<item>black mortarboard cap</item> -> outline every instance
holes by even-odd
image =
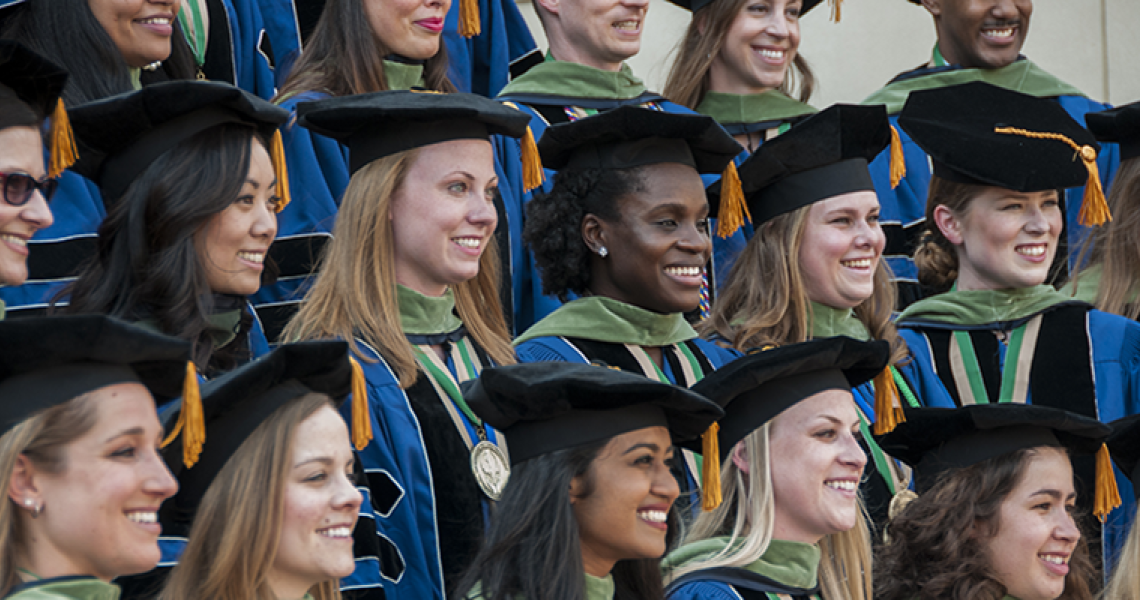
[[[74,107],[70,112],[73,128],[80,147],[80,159],[72,169],[99,184],[106,202],[110,203],[119,199],[135,179],[160,155],[195,134],[225,123],[245,124],[253,127],[272,140],[271,146],[280,146],[277,128],[289,118],[288,111],[229,84],[209,81],[171,81],[147,86],[138,91],[122,94]],[[288,201],[287,182],[283,167],[284,160],[278,148],[268,148],[278,177],[278,194],[282,199],[282,205]]]
[[[275,411],[293,400],[310,393],[325,393],[338,405],[352,391],[353,367],[349,359],[347,343],[341,341],[313,341],[283,345],[257,360],[201,385],[201,407],[204,419],[206,437],[196,463],[188,467],[184,460],[183,444],[186,434],[178,436],[162,451],[167,464],[180,483],[179,493],[164,504],[160,514],[166,533],[170,527],[185,534],[201,499],[219,472],[250,435]],[[180,412],[170,415],[168,421],[182,420]]]
[[[713,118],[701,115],[669,113],[637,106],[627,105],[570,122],[557,124],[547,129],[537,145],[545,167],[557,170],[589,168],[622,169],[661,163],[679,163],[691,166],[701,173],[721,173],[743,149]]]
[[[669,0],[669,2],[681,8],[694,12],[712,3],[715,0]],[[805,15],[823,1],[821,0],[804,0],[801,6],[800,13],[801,16]],[[837,4],[843,0],[832,0],[833,6]],[[835,20],[839,21],[836,16]]]
[[[504,433],[509,445],[511,463],[517,464],[543,454],[605,440],[629,431],[654,426],[666,426],[676,442],[696,438],[723,413],[715,404],[687,389],[607,367],[561,362],[541,362],[484,369],[478,381],[466,388],[464,396],[472,410],[487,423]]]
[[[1106,442],[1113,460],[1124,474],[1132,481],[1134,494],[1140,500],[1140,415],[1134,415],[1113,421],[1110,425],[1112,432]]]
[[[1085,121],[1089,129],[1099,142],[1118,143],[1122,160],[1140,156],[1140,102],[1135,102],[1130,104],[1098,112],[1086,113]]]
[[[890,353],[889,343],[882,341],[865,342],[841,336],[813,340],[759,351],[738,359],[711,373],[693,386],[692,390],[714,401],[725,409],[725,416],[719,423],[719,451],[722,462],[736,444],[755,430],[800,401],[820,392],[835,389],[848,390],[872,379],[887,366]],[[693,445],[691,449],[701,451],[700,447]]]
[[[77,315],[27,318],[0,321],[0,436],[34,413],[64,403],[81,395],[114,384],[137,382],[147,387],[158,403],[181,396],[190,357],[190,345],[185,341],[158,333],[103,315]]]
[[[529,115],[501,103],[475,94],[465,93],[446,94],[428,91],[393,90],[300,103],[297,108],[299,124],[319,134],[333,138],[345,144],[349,150],[350,174],[380,158],[427,145],[460,139],[489,139],[489,135],[504,135],[517,138],[524,137],[528,131]]]
[[[1112,510],[1111,497],[1115,494],[1117,506],[1119,499],[1105,441],[1111,431],[1108,426],[1094,419],[1056,408],[1015,403],[966,405],[960,408],[920,408],[909,411],[905,422],[900,424],[891,432],[876,439],[883,450],[914,468],[915,486],[919,494],[926,492],[949,471],[970,466],[1014,451],[1041,446],[1065,447],[1076,454],[1097,455],[1096,497],[1094,503],[1094,513],[1102,517]]]
[[[17,42],[8,40],[0,40],[0,86],[6,87],[12,90],[18,98],[30,106],[41,120],[52,115],[64,88],[68,75],[62,68]]]
[[[874,186],[867,165],[891,144],[891,129],[884,107],[836,104],[806,119],[785,133],[765,143],[737,168],[752,223],[758,225],[778,216],[827,198],[855,191],[874,191]],[[708,188],[709,197],[720,197],[724,184],[718,182]]]

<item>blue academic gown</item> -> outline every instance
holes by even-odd
[[[532,255],[525,247],[522,236],[526,205],[535,193],[524,191],[520,145],[520,140],[503,136],[492,136],[504,214],[500,214],[498,233],[508,237],[500,239],[500,253],[505,281],[511,285],[511,294],[507,300],[509,312],[513,315],[512,331],[522,332],[562,305],[556,296],[543,294],[541,279]],[[548,98],[531,95],[499,95],[498,100],[512,103],[531,117],[530,128],[537,142],[549,125],[567,121],[567,117],[552,123],[539,113],[539,109],[552,113],[560,112],[561,107],[580,108],[603,111],[623,105],[650,105],[664,112],[694,114],[690,109],[666,100],[658,94],[649,91],[629,100],[574,98],[556,95],[557,91],[553,90]],[[545,168],[545,183],[541,189],[546,193],[551,189],[556,171]]]
[[[900,107],[889,115],[890,124],[898,131],[902,144],[906,167],[906,175],[897,187],[892,189],[890,183],[890,153],[887,149],[871,163],[870,170],[881,207],[880,222],[887,236],[887,244],[884,255],[899,286],[899,305],[906,306],[921,298],[923,294],[919,288],[913,254],[924,226],[927,194],[932,173],[928,155],[897,125]],[[1066,228],[1070,252],[1069,269],[1074,267],[1078,248],[1088,230],[1077,222],[1084,191],[1084,186],[1065,190]],[[1083,127],[1085,114],[1107,109],[1111,106],[1080,96],[1065,95],[1052,98]],[[1117,144],[1102,144],[1097,161],[1103,188],[1107,193],[1119,164],[1119,150]],[[945,67],[924,67],[897,76],[892,82],[914,79],[961,69],[955,66]]]
[[[1140,324],[1124,317],[1090,309],[1085,316],[1088,358],[1082,359],[1084,350],[1073,345],[1064,351],[1070,355],[1074,365],[1091,364],[1091,375],[1095,386],[1093,416],[1106,423],[1140,411]],[[902,321],[897,328],[912,352],[914,369],[924,374],[914,382],[918,397],[924,401],[929,398],[956,398],[950,374],[940,379],[937,357],[940,353],[932,342],[942,332],[964,329],[985,331],[1009,328],[1009,324],[990,324],[967,328],[938,323]],[[1112,564],[1127,535],[1129,521],[1136,508],[1129,479],[1118,473],[1117,480],[1124,505],[1111,513],[1102,529],[1106,565]],[[998,365],[1004,373],[1007,345],[998,343]],[[1075,378],[1081,369],[1062,369],[1066,378]],[[1059,406],[1080,412],[1079,407]],[[1032,389],[1027,402],[1033,403]],[[979,361],[985,357],[979,353]]]

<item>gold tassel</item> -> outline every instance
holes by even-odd
[[[713,423],[702,435],[702,453],[703,457],[702,476],[702,511],[710,511],[716,509],[722,501],[720,473],[721,469],[719,453],[719,424]]]
[[[280,213],[289,203],[291,199],[290,194],[288,175],[282,137],[279,129],[274,131],[271,141],[270,153],[277,181],[276,189],[279,200],[277,207],[276,212]]]
[[[906,174],[906,167],[904,154],[901,139],[896,128],[892,125],[890,125],[891,138],[890,143],[890,171],[891,189],[896,188]]]
[[[533,133],[528,125],[521,142],[521,155],[523,170],[524,191],[528,192],[543,185],[545,177],[541,159]]]
[[[366,383],[362,368],[356,360],[350,357],[349,359],[352,371],[352,380],[351,384],[352,396],[352,434],[353,443],[357,451],[362,451],[374,437],[370,416]]]
[[[77,159],[77,151],[75,139],[65,107],[62,99],[59,99],[52,115],[49,137],[50,155],[48,177],[53,178],[59,177],[65,170],[74,164]]]
[[[1113,219],[1106,201],[1099,177],[1099,171],[1096,161],[1097,154],[1094,148],[1090,146],[1080,146],[1070,139],[1062,134],[1044,132],[1035,132],[1013,127],[997,127],[995,133],[1019,135],[1035,139],[1048,139],[1064,142],[1074,149],[1084,164],[1088,173],[1082,205],[1079,214],[1079,224],[1087,226],[1099,226]]]
[[[899,402],[899,392],[893,378],[891,367],[887,365],[873,380],[875,391],[875,408],[876,418],[873,430],[873,434],[880,435],[888,433],[894,430],[898,423],[905,422],[905,414]]]
[[[462,37],[469,38],[481,34],[481,27],[478,0],[460,0],[459,32]]]
[[[198,383],[197,372],[193,362],[188,360],[183,389],[182,405],[179,417],[173,429],[163,441],[161,445],[164,449],[183,431],[183,462],[187,468],[193,467],[198,461],[205,439],[205,432],[204,415]]]
[[[722,173],[721,182],[720,207],[718,213],[716,235],[723,239],[729,237],[751,220],[751,216],[745,200],[741,181],[734,162],[730,162]]]
[[[1103,444],[1097,453],[1096,462],[1094,514],[1103,524],[1108,514],[1114,509],[1122,504],[1117,485],[1110,455],[1107,446]]]
[[[832,10],[832,21],[836,23],[840,22],[841,18],[841,5],[843,0],[831,0]]]

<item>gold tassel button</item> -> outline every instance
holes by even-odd
[[[271,141],[270,155],[277,181],[276,186],[277,195],[279,199],[276,210],[279,214],[291,201],[290,193],[288,175],[282,137],[279,129],[274,131]]]
[[[716,235],[722,239],[730,237],[747,223],[751,221],[751,216],[745,200],[741,181],[734,162],[730,162],[722,173],[721,182],[720,207],[718,213]]]
[[[49,136],[49,149],[50,155],[48,177],[57,178],[68,168],[76,162],[78,156],[76,144],[73,133],[63,100],[59,98],[52,115]]]
[[[1018,135],[1035,139],[1046,139],[1064,142],[1076,151],[1076,156],[1081,159],[1088,173],[1082,205],[1078,215],[1080,224],[1087,226],[1099,226],[1113,219],[1099,179],[1099,170],[1096,162],[1097,154],[1094,148],[1087,145],[1081,146],[1062,134],[1045,132],[1035,132],[1013,127],[997,127],[995,133]]]
[[[481,34],[481,27],[478,0],[460,0],[459,32],[462,37],[469,38]]]
[[[906,421],[905,414],[899,401],[899,392],[893,378],[892,368],[888,366],[872,379],[875,390],[875,420],[873,431],[874,435],[883,435],[894,430],[899,423]]]
[[[352,423],[352,434],[353,443],[357,451],[362,451],[374,437],[369,410],[368,397],[366,383],[362,368],[356,360],[349,357],[352,373],[351,391],[352,395],[351,415]]]
[[[720,474],[721,468],[719,454],[719,424],[713,423],[702,435],[702,453],[703,457],[702,476],[702,511],[712,511],[721,505],[722,499]]]
[[[890,144],[890,174],[891,188],[893,189],[897,187],[906,174],[906,170],[905,157],[900,136],[897,130],[893,125],[889,125],[891,137]]]
[[[1110,455],[1107,446],[1103,444],[1096,454],[1095,492],[1093,513],[1103,524],[1111,511],[1117,507],[1121,506],[1122,502],[1117,485]]]

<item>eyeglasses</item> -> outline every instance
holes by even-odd
[[[42,181],[38,181],[30,175],[18,173],[0,173],[0,182],[3,186],[3,198],[10,206],[22,206],[29,201],[36,190],[40,191],[46,201],[50,201],[58,185],[58,179],[46,179]]]

